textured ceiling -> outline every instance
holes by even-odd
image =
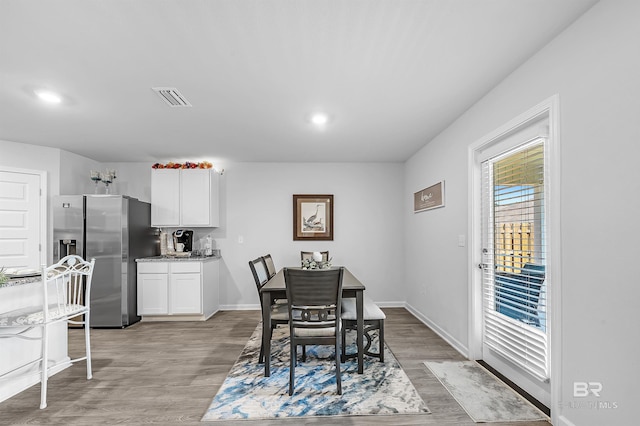
[[[447,126],[487,92],[594,4],[596,0],[377,0],[58,0],[54,1],[0,0],[0,140],[58,147],[102,162],[207,160],[224,161],[404,161]],[[156,86],[177,88],[193,106],[186,108],[169,108],[151,88]],[[65,100],[58,106],[43,105],[32,92],[41,87],[61,92]],[[323,131],[312,127],[307,116],[318,109],[329,113],[331,122]]]

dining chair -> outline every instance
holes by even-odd
[[[371,300],[367,297],[364,297],[363,304],[363,325],[364,323],[363,337],[367,340],[362,352],[369,356],[378,358],[380,362],[384,362],[384,323],[386,316],[382,310]],[[358,353],[346,354],[346,332],[349,330],[357,330],[357,311],[355,298],[342,298],[342,328],[341,332],[342,336],[342,352],[341,359],[343,363],[348,358],[356,358]],[[371,348],[374,341],[374,332],[377,331],[378,337],[378,352],[374,352]]]
[[[288,324],[289,315],[286,304],[279,304],[275,303],[268,307],[263,306],[262,301],[262,296],[260,292],[262,288],[268,281],[270,279],[266,265],[263,257],[259,257],[248,262],[256,285],[261,308],[261,312],[266,308],[271,309],[271,323],[269,329],[269,339],[271,339],[273,330],[280,324]],[[264,348],[263,341],[261,338],[261,342],[259,358],[259,363],[264,363]]]
[[[29,307],[0,314],[0,328],[5,329],[0,332],[0,338],[9,338],[13,337],[31,340],[41,340],[41,348],[40,357],[22,366],[18,370],[36,363],[40,364],[41,397],[40,408],[44,409],[47,405],[47,388],[49,372],[58,365],[49,366],[49,328],[53,325],[62,322],[84,326],[85,342],[85,356],[66,361],[70,363],[86,360],[87,379],[92,379],[90,340],[90,297],[92,277],[95,264],[95,258],[88,262],[76,255],[70,255],[63,258],[58,262],[48,267],[43,266],[41,276],[42,303]],[[41,333],[29,333],[36,328],[41,328]],[[13,370],[10,374],[17,372]]]
[[[313,255],[313,252],[305,251],[301,251],[301,261],[307,259],[312,259]],[[329,251],[323,251],[319,253],[323,254],[322,255],[322,261],[327,262],[329,259]]]
[[[276,269],[271,254],[267,254],[261,257],[263,258],[269,277],[270,278],[271,278],[276,275]]]
[[[317,270],[308,270],[285,268],[284,274],[288,304],[290,335],[290,367],[289,396],[293,395],[295,384],[295,368],[297,364],[297,345],[334,345],[334,353],[336,374],[337,394],[342,395],[341,378],[340,352],[341,336],[340,330],[341,324],[341,305],[344,268]],[[306,358],[303,353],[302,361]]]
[[[276,275],[276,270],[274,262],[271,255],[267,254],[261,257],[263,258],[268,273],[269,279]],[[287,301],[286,298],[279,298],[275,300],[274,299],[274,303],[279,304],[286,305]]]

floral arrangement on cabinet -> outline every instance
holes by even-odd
[[[209,169],[213,168],[213,164],[207,161],[201,162],[193,162],[177,163],[171,162],[164,164],[160,163],[156,163],[152,165],[152,169],[193,169],[197,168],[204,169]]]

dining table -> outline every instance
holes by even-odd
[[[276,299],[286,299],[286,287],[283,268],[276,273],[260,290],[263,316],[262,321],[262,334],[264,353],[264,365],[265,377],[270,377],[270,358],[271,342],[269,329],[271,322],[271,307]],[[357,324],[357,333],[356,337],[358,366],[357,370],[359,374],[363,373],[364,360],[363,359],[363,332],[364,328],[363,307],[363,294],[366,287],[346,268],[344,268],[342,288],[342,298],[356,298]],[[299,267],[289,269],[301,269]]]

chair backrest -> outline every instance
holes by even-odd
[[[266,266],[269,277],[270,278],[276,275],[276,269],[271,255],[270,254],[266,254],[266,255],[262,257]]]
[[[301,252],[301,261],[307,259],[312,259],[313,253],[314,252],[302,251]],[[329,251],[324,251],[320,252],[322,255],[322,261],[326,261],[325,262],[329,260]]]
[[[256,285],[258,292],[270,278],[263,258],[260,257],[253,260],[249,261],[249,265],[253,275]]]
[[[71,312],[77,312],[79,306],[84,306],[89,309],[92,278],[95,263],[95,258],[90,261],[86,261],[77,255],[68,255],[55,264],[43,268],[42,272],[44,317],[46,323],[52,315],[59,317]]]
[[[340,320],[341,315],[342,286],[344,267],[321,270],[308,270],[284,268],[284,274],[288,304],[292,327],[311,328],[320,328],[336,326]]]

